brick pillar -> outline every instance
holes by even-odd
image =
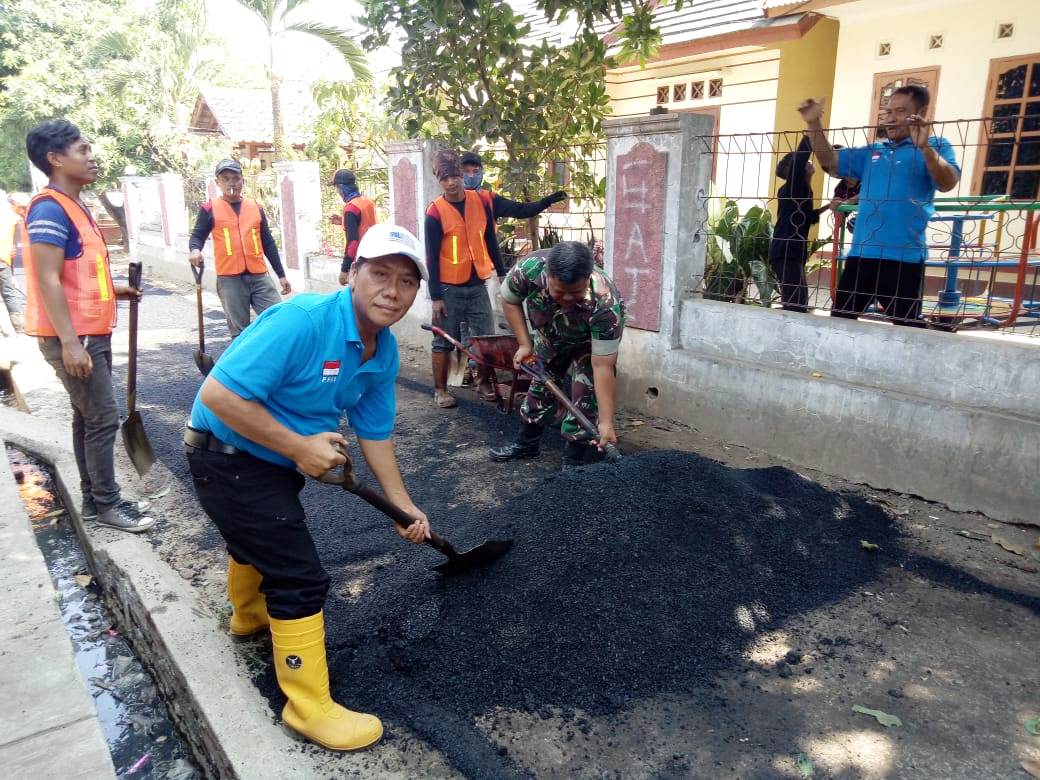
[[[411,140],[399,142],[392,142],[387,145],[390,203],[390,220],[413,233],[422,245],[424,240],[423,229],[426,208],[440,193],[440,188],[432,171],[431,160],[438,147],[430,140]]]
[[[630,318],[629,327],[659,333],[670,341],[673,348],[679,348],[679,321],[682,297],[689,297],[698,277],[703,274],[705,253],[703,213],[708,193],[711,165],[710,155],[702,152],[706,145],[697,143],[695,137],[712,133],[713,118],[687,114],[669,114],[607,121],[605,127],[608,143],[608,175],[605,244],[605,267],[625,299]]]
[[[321,210],[320,175],[318,162],[309,161],[275,162],[280,204],[281,250],[283,263],[294,288],[303,289],[305,261],[308,255],[320,252],[320,230]]]

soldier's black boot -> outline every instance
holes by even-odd
[[[583,465],[590,448],[590,442],[586,441],[567,441],[565,445],[561,465],[561,471],[568,471]]]
[[[537,457],[540,451],[540,442],[544,428],[540,425],[524,423],[516,441],[504,446],[490,449],[489,453],[492,460],[502,462],[516,459]]]

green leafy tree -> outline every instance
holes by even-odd
[[[263,24],[267,35],[268,51],[268,72],[270,83],[274,137],[273,141],[276,156],[284,158],[288,149],[286,141],[280,91],[281,83],[276,66],[276,52],[279,42],[290,35],[306,35],[322,41],[337,51],[351,70],[356,81],[371,82],[371,75],[364,52],[354,39],[351,33],[338,27],[316,21],[298,18],[305,9],[309,0],[236,0],[244,7],[253,13]]]
[[[28,189],[30,176],[23,142],[30,127],[49,118],[64,117],[76,123],[93,143],[101,170],[97,193],[106,210],[125,228],[124,212],[108,198],[107,192],[128,169],[143,173],[190,170],[213,143],[187,133],[187,121],[198,77],[218,66],[201,53],[206,37],[201,0],[165,0],[149,10],[125,3],[84,0],[73,5],[57,0],[12,0],[0,13],[0,28],[6,44],[1,58],[5,74],[0,81],[0,178],[9,189]]]
[[[531,26],[503,0],[364,0],[365,47],[372,49],[388,44],[397,33],[405,35],[401,65],[392,72],[393,83],[389,92],[390,108],[408,136],[433,138],[463,149],[487,143],[492,154],[485,154],[485,167],[499,172],[497,187],[514,198],[529,199],[560,183],[553,180],[554,163],[564,162],[569,172],[571,194],[598,202],[605,198],[605,180],[589,162],[595,146],[602,142],[602,121],[610,112],[605,83],[606,70],[621,61],[651,57],[661,39],[652,24],[652,10],[661,3],[611,0],[588,3],[571,0],[541,0],[539,7],[549,20],[574,29],[573,39],[561,46],[531,39]],[[621,27],[617,36],[605,39],[597,26],[613,21]],[[529,235],[537,236],[537,220],[531,220]],[[607,48],[616,44],[615,54]]]

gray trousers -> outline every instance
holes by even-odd
[[[25,305],[25,297],[21,290],[17,287],[11,267],[0,261],[0,294],[10,316],[23,315]]]
[[[117,504],[120,499],[120,489],[115,476],[114,445],[119,425],[119,415],[112,387],[112,357],[110,336],[89,336],[80,338],[93,362],[93,369],[89,378],[84,380],[71,377],[63,367],[61,341],[55,337],[42,337],[37,340],[43,356],[54,369],[68,393],[73,411],[73,441],[75,457],[80,477],[81,490],[85,496],[92,496],[99,510]]]
[[[454,338],[461,341],[468,347],[471,336],[494,335],[494,324],[489,294],[486,286],[482,284],[465,286],[444,284],[441,289],[446,312],[444,319],[434,323]],[[433,337],[432,352],[451,352],[454,348],[448,341],[438,336]],[[466,338],[463,340],[462,323],[466,323]]]
[[[217,276],[217,292],[227,319],[228,328],[232,339],[236,337],[250,324],[250,308],[258,315],[268,308],[280,302],[280,295],[268,273],[248,274]]]

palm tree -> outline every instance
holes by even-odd
[[[264,24],[268,38],[269,67],[275,156],[283,159],[287,150],[280,94],[280,79],[275,70],[275,51],[277,42],[288,35],[295,34],[309,35],[321,40],[336,50],[350,68],[356,80],[370,83],[371,76],[364,53],[348,31],[323,23],[296,18],[310,0],[236,0],[243,6],[255,14]]]

